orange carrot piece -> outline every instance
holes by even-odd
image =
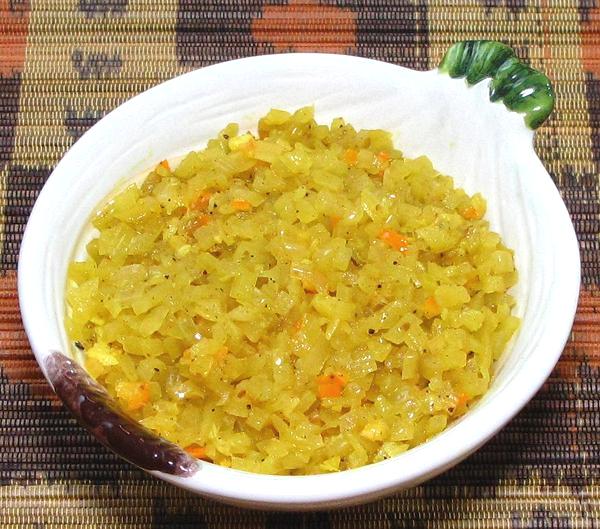
[[[352,166],[356,165],[356,164],[358,160],[358,151],[355,149],[347,149],[344,153],[344,159],[347,164]]]
[[[458,397],[456,406],[459,407],[461,407],[467,404],[469,400],[470,400],[468,395],[465,393],[461,393]]]
[[[473,206],[469,206],[462,211],[461,214],[466,220],[477,220],[481,218],[482,216],[481,212],[474,207]]]
[[[329,383],[335,383],[340,384],[345,386],[347,382],[346,381],[346,377],[342,374],[337,374],[334,373],[326,375],[321,375],[317,377],[317,381],[319,384],[324,383],[322,384]]]
[[[427,298],[423,306],[422,310],[424,315],[428,318],[432,318],[440,314],[441,310],[437,302],[433,296]]]
[[[376,156],[381,163],[387,163],[390,159],[390,154],[386,151],[380,151]]]
[[[337,225],[340,222],[341,218],[339,215],[331,215],[330,218],[331,229],[334,230]]]
[[[150,394],[148,382],[144,382],[140,384],[138,389],[131,397],[128,402],[128,411],[134,411],[138,410],[142,408],[148,403],[150,399]]]
[[[327,398],[338,397],[342,394],[343,390],[347,383],[345,377],[339,374],[331,374],[317,377],[317,391],[319,398]]]
[[[171,169],[168,160],[162,160],[159,165],[163,167],[165,169],[169,171],[171,171]]]
[[[207,225],[210,221],[211,220],[210,216],[206,214],[201,214],[203,215],[200,215],[195,219],[198,226],[199,227]]]
[[[408,239],[403,235],[399,233],[394,230],[388,229],[383,229],[378,237],[389,246],[396,250],[403,252],[408,250],[409,244]]]
[[[206,214],[201,214],[191,220],[187,226],[186,231],[188,235],[193,235],[194,232],[201,227],[207,225],[211,221],[211,217]]]
[[[185,451],[194,457],[198,459],[205,459],[206,457],[206,448],[195,443],[185,447]]]
[[[462,393],[457,396],[457,398],[456,403],[453,410],[451,410],[451,413],[462,413],[466,410],[466,406],[470,399],[470,398],[466,393]]]
[[[253,208],[252,207],[251,203],[246,200],[240,199],[236,199],[232,200],[231,205],[235,210],[240,211],[249,211]]]
[[[319,384],[318,389],[318,395],[320,399],[327,398],[332,398],[339,397],[342,393],[342,387],[338,385],[334,384]]]
[[[194,200],[190,206],[190,209],[196,210],[200,211],[205,210],[208,208],[209,203],[212,193],[206,191],[202,193]]]

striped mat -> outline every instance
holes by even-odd
[[[600,6],[593,0],[413,0],[222,0],[0,0],[0,527],[9,529],[86,527],[171,528],[469,528],[600,528],[600,255],[599,251],[600,75]],[[536,137],[536,149],[557,184],[573,218],[581,246],[583,280],[580,303],[572,335],[559,364],[539,394],[500,434],[465,462],[428,483],[365,506],[312,514],[285,514],[241,510],[208,501],[151,478],[109,453],[80,428],[52,395],[35,363],[22,327],[16,295],[16,269],[20,241],[30,209],[54,165],[80,135],[115,106],[143,90],[180,73],[221,61],[252,55],[290,51],[322,51],[354,54],[421,69],[433,68],[451,43],[472,37],[507,41],[523,59],[552,77],[557,95],[557,109]]]

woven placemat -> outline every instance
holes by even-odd
[[[389,528],[600,528],[600,280],[598,166],[600,159],[600,9],[593,0],[385,1],[247,0],[0,0],[0,528],[140,527]],[[533,401],[491,442],[459,466],[424,485],[365,506],[315,514],[282,514],[240,510],[208,501],[151,478],[104,449],[75,423],[53,396],[36,365],[21,324],[16,294],[16,268],[20,241],[28,214],[47,176],[67,148],[90,126],[125,99],[174,75],[220,61],[257,54],[287,51],[323,51],[354,54],[422,69],[435,66],[451,42],[468,38],[489,38],[509,42],[521,56],[553,78],[557,96],[557,110],[536,136],[536,147],[571,212],[581,246],[583,277],[580,305],[570,341],[554,373]]]

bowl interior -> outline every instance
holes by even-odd
[[[198,476],[177,484],[231,501],[269,505],[296,505],[309,501],[330,505],[363,499],[395,487],[413,485],[453,464],[483,443],[520,409],[545,380],[560,354],[572,322],[579,285],[579,265],[577,245],[571,223],[557,190],[532,149],[532,132],[524,127],[522,117],[488,101],[486,81],[469,89],[463,80],[454,80],[435,71],[417,72],[388,64],[352,57],[304,54],[252,58],[221,64],[178,77],[130,100],[103,119],[78,141],[56,168],[36,203],[24,238],[19,268],[19,290],[24,322],[38,362],[55,349],[73,355],[63,327],[66,268],[86,230],[91,212],[117,186],[149,169],[162,159],[175,157],[203,145],[229,122],[239,122],[242,129],[254,129],[258,118],[274,107],[291,110],[314,104],[318,121],[327,122],[340,115],[358,128],[381,128],[393,131],[395,144],[410,158],[426,153],[438,170],[453,177],[456,184],[471,193],[480,191],[488,201],[487,217],[509,247],[515,250],[520,280],[514,291],[523,327],[500,360],[492,386],[476,408],[435,439],[394,459],[353,471],[358,478],[351,480],[330,476],[300,478],[238,477],[245,474],[204,464]],[[241,490],[244,479],[264,481],[262,489]]]

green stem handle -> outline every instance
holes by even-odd
[[[555,98],[551,83],[546,75],[526,65],[517,58],[512,48],[500,42],[481,40],[475,41],[461,41],[451,46],[440,63],[439,70],[453,78],[466,78],[468,85],[473,85],[487,78],[491,78],[489,97],[492,102],[501,100],[509,110],[524,114],[525,124],[532,129],[538,128],[547,118],[553,110]]]

